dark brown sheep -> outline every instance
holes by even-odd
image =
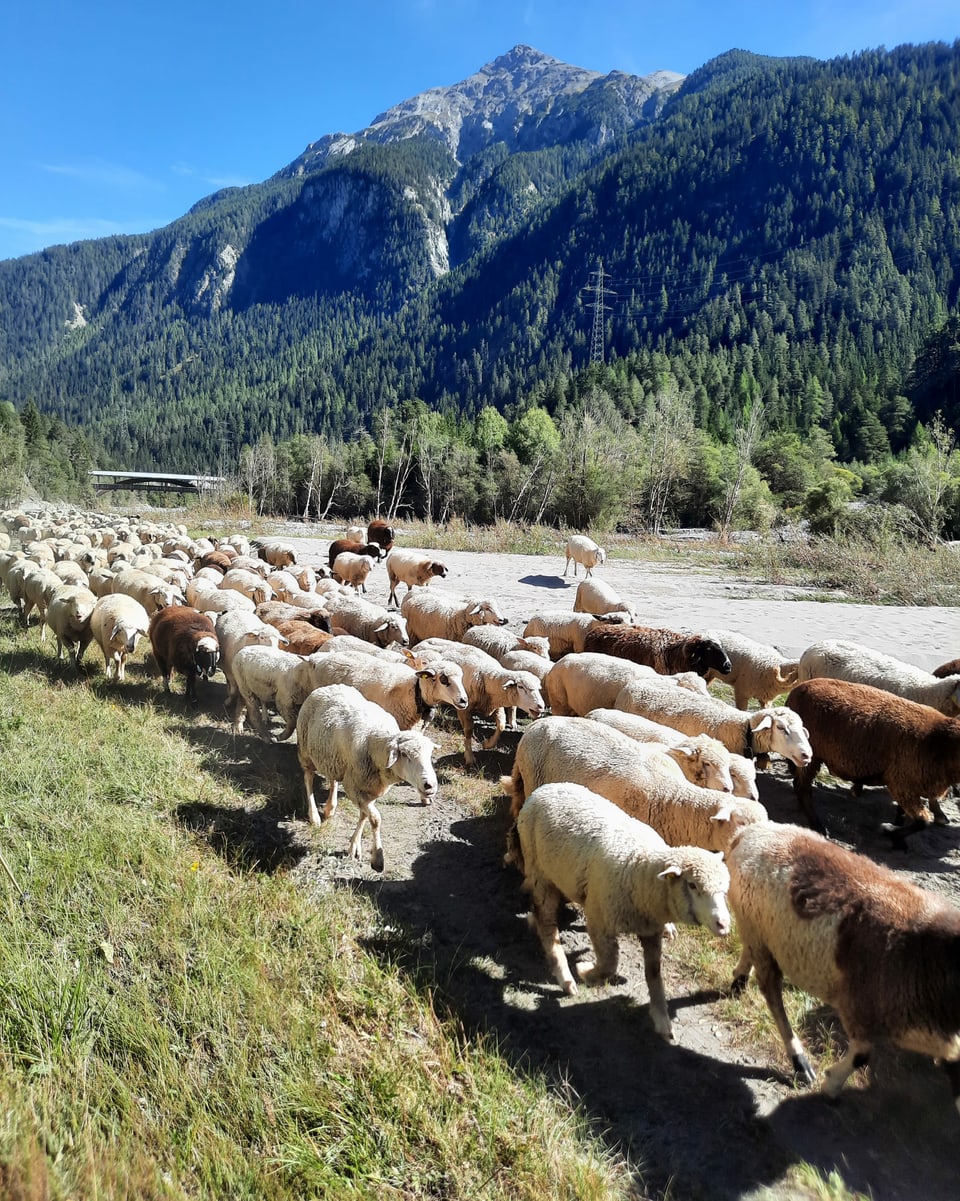
[[[343,552],[366,555],[371,558],[374,562],[378,562],[384,557],[385,553],[380,545],[374,542],[362,543],[357,540],[343,538],[332,541],[328,551],[328,566],[332,569],[337,555]]]
[[[155,660],[164,682],[164,689],[169,692],[171,672],[175,670],[185,677],[185,696],[194,706],[198,703],[196,693],[196,679],[200,677],[210,679],[219,665],[219,645],[214,622],[206,613],[201,613],[189,606],[171,605],[156,611],[150,619],[149,634]]]
[[[690,670],[704,677],[711,669],[721,674],[730,673],[731,663],[723,648],[716,640],[700,635],[686,635],[669,629],[648,627],[615,625],[589,630],[584,642],[584,650],[612,655],[651,667],[661,674],[676,674]]]
[[[316,609],[309,609],[279,601],[269,601],[257,606],[255,613],[262,621],[278,627],[280,622],[294,620],[305,621],[319,630],[329,632],[331,627],[330,617],[321,598],[318,596],[318,604]]]
[[[233,567],[233,561],[236,556],[232,556],[220,550],[215,550],[206,553],[199,559],[199,568],[212,567],[224,574]]]
[[[824,828],[812,805],[812,783],[821,765],[825,765],[830,773],[859,785],[883,785],[910,821],[901,828],[887,823],[882,827],[902,847],[906,837],[928,825],[931,807],[939,825],[946,822],[938,800],[960,777],[960,719],[946,717],[932,708],[867,685],[827,678],[815,678],[794,686],[785,704],[798,714],[806,728],[813,753],[812,761],[798,770],[793,783],[798,801],[811,826],[822,832]]]
[[[931,674],[938,678],[946,678],[953,675],[960,675],[960,657],[946,663],[935,669]]]
[[[367,532],[368,542],[376,543],[383,548],[385,554],[393,548],[395,537],[395,531],[386,521],[377,518],[369,521]]]

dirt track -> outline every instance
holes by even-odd
[[[651,1196],[721,1199],[748,1196],[807,1197],[778,1183],[790,1165],[803,1160],[880,1201],[953,1201],[960,1181],[960,1123],[944,1073],[922,1057],[879,1051],[869,1078],[859,1072],[837,1105],[793,1087],[775,1031],[759,1045],[743,1045],[745,1030],[720,1018],[718,997],[672,971],[665,947],[665,981],[675,1021],[676,1045],[668,1046],[654,1033],[648,1017],[641,957],[625,938],[620,983],[564,999],[548,976],[540,946],[526,924],[518,876],[501,866],[507,808],[496,781],[509,768],[518,735],[506,735],[497,750],[480,752],[470,791],[486,799],[482,814],[454,798],[465,787],[458,725],[450,720],[441,727],[437,760],[443,795],[431,808],[421,808],[410,789],[394,788],[382,807],[386,869],[382,876],[343,857],[353,820],[350,803],[324,830],[312,832],[301,819],[276,823],[277,813],[256,815],[264,843],[250,848],[287,863],[313,892],[345,886],[372,896],[382,916],[369,944],[417,970],[424,964],[440,983],[443,997],[468,1030],[489,1030],[510,1059],[543,1069],[581,1103],[604,1136],[631,1155]],[[778,644],[788,655],[820,637],[848,636],[930,667],[960,652],[960,610],[884,608],[789,599],[797,590],[771,589],[719,577],[614,560],[603,569],[603,577],[636,603],[644,620],[673,627],[727,626]],[[891,852],[876,828],[894,812],[886,793],[872,789],[855,801],[845,787],[823,788],[816,795],[832,836],[960,900],[960,814],[948,804],[952,825],[917,836],[908,853]],[[537,608],[572,607],[575,583],[562,580],[563,557],[461,554],[443,553],[451,568],[448,589],[498,599],[517,630]],[[288,779],[277,808],[299,817],[303,806],[288,747],[263,748],[262,768]],[[782,765],[761,777],[761,799],[776,820],[797,820],[792,790]],[[579,918],[563,934],[572,959],[588,947]],[[802,1033],[815,1044],[817,1024],[833,1023],[829,1012],[815,1005]],[[386,578],[380,569],[371,578],[371,599],[385,600]],[[303,541],[307,557],[321,558],[326,542]]]

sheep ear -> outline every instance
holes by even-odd
[[[397,739],[393,739],[389,745],[387,760],[387,767],[390,768],[396,763],[399,757],[399,748]]]
[[[119,623],[113,627],[110,637],[110,641],[117,637],[121,630]]]
[[[480,612],[480,607],[478,603],[468,610],[468,615],[473,615]]]
[[[418,679],[436,679],[436,670],[433,668],[420,668],[416,670],[416,675]]]
[[[380,633],[388,628],[386,621],[378,627],[372,632],[376,633]]]
[[[284,646],[289,645],[289,640],[286,636],[281,635],[278,641],[278,645]]]
[[[769,728],[773,725],[772,717],[768,714],[763,717],[753,728],[754,732],[760,731]]]
[[[517,680],[512,678],[504,682],[503,687],[506,688],[515,688],[519,687]]]
[[[720,806],[716,812],[711,816],[710,820],[718,823],[730,821],[733,811],[733,806],[729,804],[725,804]]]
[[[696,753],[696,749],[691,747],[677,746],[674,750],[689,758],[693,758]]]
[[[676,864],[671,864],[657,875],[660,880],[668,877],[680,877],[682,874],[682,869]]]

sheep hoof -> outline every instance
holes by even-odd
[[[734,996],[738,996],[742,994],[746,987],[748,980],[748,972],[740,975],[735,976],[732,981],[730,987],[730,993]]]
[[[677,935],[677,928],[675,924],[671,922],[669,922],[664,925],[661,938],[669,940],[675,939]]]
[[[816,1077],[812,1067],[806,1055],[801,1052],[793,1056],[793,1065],[795,1073],[802,1081],[808,1085],[812,1085],[815,1081]]]
[[[578,994],[578,988],[576,982],[571,978],[563,983],[563,990],[564,994],[570,996]]]
[[[382,872],[384,869],[384,857],[382,849],[376,849],[371,856],[371,866],[375,871]]]

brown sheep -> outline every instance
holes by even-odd
[[[206,614],[187,606],[168,606],[155,612],[150,619],[149,634],[155,660],[164,682],[164,690],[169,692],[171,672],[176,670],[185,677],[185,695],[192,705],[197,706],[196,677],[211,678],[219,665],[219,645],[213,620]]]
[[[372,542],[365,543],[345,538],[340,538],[331,542],[328,552],[328,566],[333,569],[337,555],[344,552],[368,556],[375,562],[379,562],[384,556],[384,552],[379,544]]]
[[[960,657],[946,663],[935,669],[931,674],[938,678],[946,678],[953,675],[960,675]]]
[[[813,758],[798,770],[794,782],[797,799],[810,824],[821,833],[824,829],[812,805],[812,783],[821,764],[832,774],[859,784],[881,784],[911,821],[902,828],[886,823],[881,828],[894,837],[895,844],[903,847],[905,838],[928,825],[930,813],[925,800],[933,810],[939,825],[946,822],[938,800],[960,777],[960,719],[946,717],[933,709],[868,685],[820,677],[797,684],[787,697],[787,706],[798,714],[808,732]]]
[[[335,636],[331,633],[323,630],[302,619],[274,621],[275,628],[288,640],[284,649],[293,654],[307,656],[323,648]]]
[[[678,674],[690,670],[704,677],[711,669],[724,675],[730,671],[731,664],[722,646],[713,639],[698,635],[686,635],[668,629],[636,626],[609,626],[592,629],[586,634],[584,651],[609,654],[651,667],[660,674]]]
[[[329,632],[331,628],[330,616],[322,599],[318,596],[316,609],[308,609],[279,601],[269,601],[256,607],[255,614],[265,622],[279,627],[280,622],[297,620],[308,623],[319,630]]]
[[[213,550],[202,555],[198,562],[198,568],[209,567],[213,567],[223,575],[234,565],[233,561],[236,556],[232,556],[220,550]]]
[[[377,518],[370,521],[367,528],[367,534],[368,542],[377,544],[383,548],[384,553],[388,553],[393,548],[395,536],[395,531],[386,521]]]

